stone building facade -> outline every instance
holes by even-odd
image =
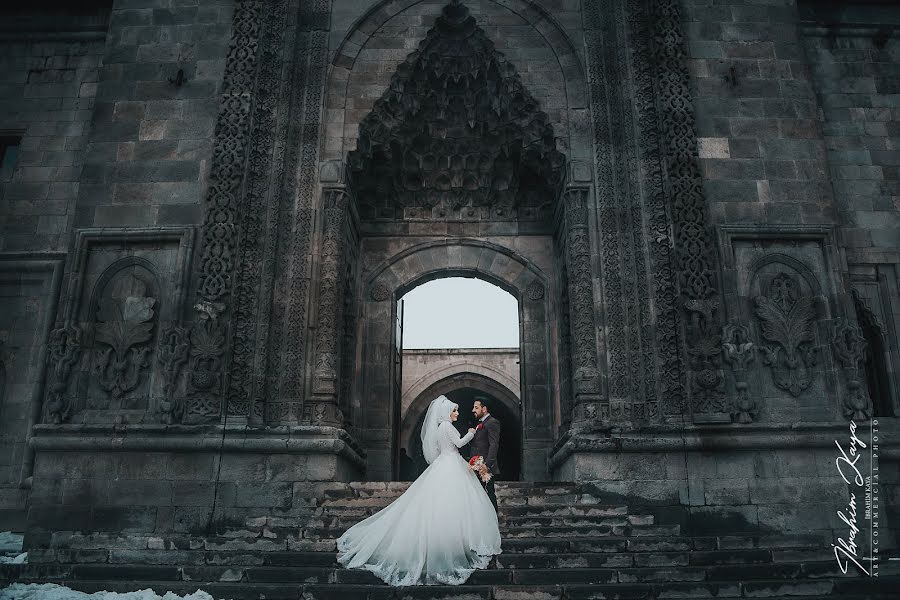
[[[117,549],[176,535],[202,537],[270,517],[296,518],[328,481],[389,481],[398,477],[402,418],[396,299],[427,280],[449,276],[482,277],[519,300],[521,480],[592,481],[609,495],[685,510],[690,528],[837,532],[843,527],[834,514],[849,494],[834,466],[836,438],[847,439],[849,424],[879,420],[882,505],[898,505],[897,416],[900,412],[900,170],[899,10],[885,3],[732,0],[114,0],[66,10],[53,3],[4,16],[0,41],[0,127],[4,156],[0,211],[0,367],[0,528],[25,528],[31,560],[64,561],[73,547]],[[887,508],[882,526],[887,541],[900,517]],[[291,546],[278,536],[259,545]]]

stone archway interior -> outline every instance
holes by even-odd
[[[551,300],[563,283],[548,274],[560,272],[564,255],[556,246],[585,228],[578,222],[564,232],[559,208],[566,171],[566,158],[558,149],[553,122],[528,90],[515,66],[501,53],[460,0],[450,0],[417,49],[395,68],[390,84],[360,123],[355,148],[347,156],[343,179],[352,201],[353,235],[348,243],[358,248],[360,302],[355,355],[360,363],[353,368],[347,410],[353,417],[354,429],[367,453],[367,477],[388,480],[399,470],[397,430],[399,400],[397,369],[390,363],[397,358],[397,301],[406,291],[431,279],[460,276],[484,278],[510,292],[519,301],[521,352],[521,412],[528,429],[521,429],[521,478],[529,480],[547,480],[547,456],[553,445],[560,386],[553,381],[559,361],[552,325],[559,321],[557,304]],[[575,198],[583,204],[585,192]]]
[[[461,436],[476,424],[472,409],[476,399],[485,399],[491,408],[491,414],[501,422],[501,441],[498,453],[498,462],[502,471],[497,481],[518,481],[521,477],[522,422],[519,414],[489,392],[474,387],[462,387],[443,393],[452,401],[459,405],[460,416],[455,425]],[[409,435],[409,447],[402,450],[400,478],[407,481],[414,480],[428,466],[422,455],[421,438],[417,435]],[[416,421],[413,431],[420,432],[424,416],[424,411]]]

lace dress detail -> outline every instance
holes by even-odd
[[[346,567],[369,570],[391,586],[431,585],[444,584],[456,585],[464,583],[475,570],[486,568],[492,557],[502,551],[497,515],[478,479],[457,450],[472,439],[471,432],[462,437],[448,420],[438,426],[440,454],[409,488],[390,505],[347,530],[337,541],[338,561]]]

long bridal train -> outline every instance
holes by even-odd
[[[442,395],[433,401],[426,415],[422,433],[423,451],[429,466],[400,497],[382,510],[347,530],[337,541],[338,561],[346,567],[369,570],[391,586],[463,584],[475,570],[485,568],[493,556],[502,552],[497,515],[477,477],[457,450],[470,441],[473,433],[460,437],[451,422],[458,413],[458,406]]]

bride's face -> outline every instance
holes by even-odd
[[[451,412],[450,414],[450,418],[452,422],[453,422],[457,421],[459,414],[458,408],[454,407]]]

